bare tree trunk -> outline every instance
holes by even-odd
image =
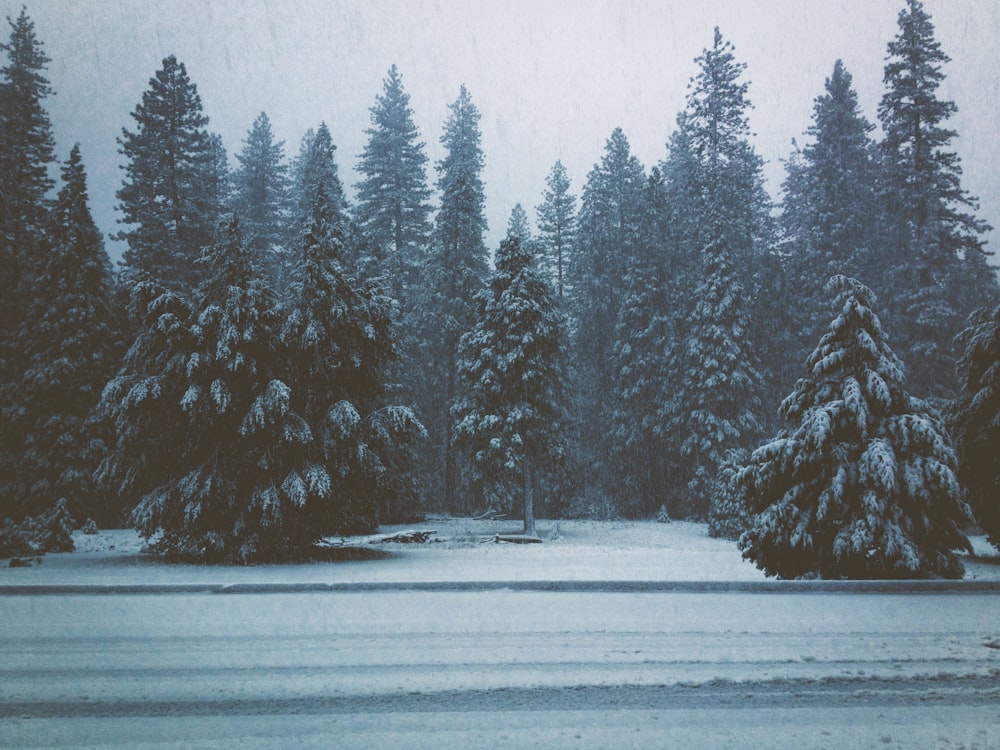
[[[525,456],[524,463],[523,481],[524,489],[524,536],[537,536],[535,525],[533,501],[533,480],[530,462]]]

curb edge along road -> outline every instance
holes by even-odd
[[[46,584],[0,585],[0,596],[90,595],[247,594],[421,592],[433,593],[507,591],[524,592],[629,593],[733,593],[786,594],[809,593],[890,594],[1000,594],[1000,581],[956,580],[805,580],[727,581],[634,581],[630,580],[560,581],[435,581],[400,582],[306,583],[287,582],[219,584]]]

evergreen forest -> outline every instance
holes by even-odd
[[[500,247],[487,247],[480,110],[463,84],[434,134],[418,132],[402,72],[394,64],[373,96],[365,151],[347,165],[326,122],[302,123],[304,137],[287,147],[262,111],[239,144],[223,144],[182,61],[170,55],[150,77],[118,139],[122,179],[116,195],[122,260],[114,266],[89,208],[85,152],[55,141],[47,110],[49,54],[26,9],[9,21],[0,80],[0,512],[0,557],[72,548],[71,529],[132,525],[173,558],[239,563],[307,559],[319,537],[373,533],[380,524],[407,523],[427,512],[517,515],[533,535],[535,518],[669,518],[708,521],[710,533],[738,540],[745,556],[771,575],[869,578],[960,577],[967,532],[976,525],[999,543],[1000,291],[976,197],[965,190],[949,119],[958,109],[940,93],[949,59],[920,0],[901,0],[897,35],[888,40],[878,112],[862,112],[849,70],[837,59],[816,89],[810,126],[788,156],[779,196],[769,196],[751,129],[752,94],[747,67],[719,28],[707,39],[658,164],[641,164],[621,128],[612,130],[588,175],[569,175],[556,153],[546,182],[514,209]],[[439,137],[444,157],[431,164],[423,138]]]

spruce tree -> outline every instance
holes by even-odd
[[[828,288],[837,294],[835,318],[806,363],[806,373],[780,407],[791,428],[753,453],[749,464],[740,473],[755,520],[740,542],[745,557],[769,574],[787,578],[893,578],[962,577],[963,569],[953,550],[972,549],[962,530],[972,519],[956,478],[956,457],[941,421],[927,403],[908,394],[902,364],[889,346],[873,307],[873,292],[852,279],[833,277]]]
[[[240,219],[244,237],[249,249],[266,271],[275,289],[282,290],[285,284],[288,249],[285,247],[288,205],[288,169],[284,161],[284,141],[276,141],[267,114],[261,111],[245,137],[243,150],[237,155],[239,166],[234,175],[234,208]]]
[[[132,115],[136,125],[134,132],[124,128],[118,141],[121,155],[126,158],[125,177],[117,195],[122,216],[118,222],[127,226],[115,236],[129,244],[122,257],[128,273],[133,279],[146,275],[184,296],[191,297],[199,282],[195,261],[212,241],[224,191],[218,141],[207,132],[208,119],[204,114],[196,86],[190,80],[184,65],[172,55],[164,59]]]
[[[950,147],[957,133],[946,125],[958,109],[954,103],[940,98],[938,90],[946,77],[943,68],[950,60],[935,37],[933,23],[920,0],[908,0],[898,17],[899,33],[889,44],[883,78],[886,89],[877,111],[885,135],[881,145],[885,174],[882,192],[887,251],[889,317],[900,338],[900,347],[912,369],[912,387],[919,396],[948,399],[954,392],[955,338],[975,307],[994,305],[1000,299],[995,272],[987,263],[982,236],[990,227],[975,215],[979,202],[962,187],[960,157]]]
[[[113,281],[110,262],[88,206],[86,176],[78,147],[74,147],[62,172],[63,185],[53,205],[49,235],[50,244],[18,337],[28,365],[16,388],[21,405],[24,447],[18,469],[17,493],[13,498],[20,514],[38,515],[64,500],[69,513],[80,523],[90,516],[105,524],[115,520],[116,511],[95,489],[92,476],[104,454],[104,435],[93,414],[103,387],[114,371],[119,317],[114,307]]]
[[[569,192],[570,182],[566,171],[561,161],[557,161],[546,179],[546,189],[543,196],[543,203],[536,208],[539,247],[538,266],[551,275],[558,299],[562,303],[565,292],[565,279],[569,257],[575,240],[576,224],[576,197]]]
[[[523,511],[525,535],[535,535],[534,498],[538,474],[561,462],[564,454],[563,428],[564,324],[552,289],[535,266],[530,243],[523,242],[519,226],[519,216],[512,216],[512,227],[498,250],[495,261],[496,268],[488,287],[478,296],[478,318],[473,328],[462,337],[459,347],[458,372],[461,387],[452,409],[457,440],[471,452],[474,484],[489,506],[508,510],[519,506]]]
[[[996,452],[1000,434],[1000,320],[1000,306],[981,310],[973,316],[970,326],[960,334],[959,342],[964,351],[959,363],[959,371],[962,387],[957,398],[949,405],[949,421],[957,448],[959,476],[977,521],[994,545],[1000,548],[1000,458]]]
[[[448,508],[469,510],[467,498],[463,504],[459,497],[459,474],[449,413],[450,404],[459,396],[457,373],[458,346],[461,335],[471,329],[476,319],[475,297],[484,288],[488,274],[488,256],[483,237],[486,228],[484,187],[481,175],[484,163],[479,124],[481,116],[464,84],[457,99],[450,105],[441,140],[446,152],[436,166],[438,177],[437,185],[441,198],[420,291],[420,316],[416,323],[418,352],[414,375],[417,380],[416,404],[429,435],[423,458],[429,493]]]
[[[371,127],[365,131],[368,141],[358,163],[358,170],[364,178],[357,186],[356,216],[358,224],[376,246],[382,248],[390,266],[384,270],[392,281],[392,287],[398,299],[406,306],[411,287],[430,233],[430,191],[427,184],[425,145],[413,120],[413,114],[397,68],[393,64],[383,82],[383,93],[377,96],[375,105],[370,109]]]

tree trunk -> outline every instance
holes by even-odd
[[[524,488],[524,536],[537,536],[535,525],[533,501],[533,486],[531,466],[529,460],[525,457],[524,462],[523,482]]]

